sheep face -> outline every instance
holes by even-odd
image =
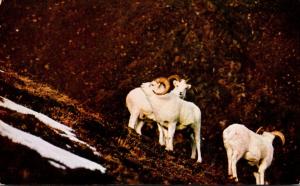
[[[172,91],[173,93],[177,95],[182,99],[184,99],[186,95],[186,91],[191,88],[191,85],[189,84],[187,84],[186,80],[183,79],[179,81],[175,80],[173,82],[174,87],[175,87]]]
[[[162,89],[162,85],[161,87],[160,84],[155,81],[150,82],[142,83],[141,87],[147,96],[154,95],[154,92],[152,91],[160,91]]]

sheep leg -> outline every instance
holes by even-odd
[[[232,175],[236,182],[238,182],[237,172],[237,168],[236,166],[237,162],[241,157],[242,156],[237,153],[239,152],[233,152],[232,157],[232,167],[231,165],[232,169]]]
[[[166,144],[164,132],[164,128],[159,124],[157,124],[159,132],[159,143],[162,147],[163,146]]]
[[[264,160],[260,165],[258,170],[259,178],[259,182],[255,184],[264,185],[264,174],[267,167],[267,164]]]
[[[175,133],[176,127],[176,122],[172,123],[170,123],[168,127],[168,130],[166,142],[166,150],[173,151],[173,138]]]
[[[166,146],[168,142],[167,143],[168,130],[163,127],[162,126],[163,135],[163,139],[165,143]]]
[[[140,120],[139,120],[136,127],[135,126],[135,131],[140,135],[142,135],[142,132],[141,131],[144,124],[144,121]]]
[[[260,177],[258,172],[254,172],[253,174],[255,178],[256,182],[257,186],[258,185],[260,181]]]
[[[226,149],[228,164],[228,176],[230,176],[231,178],[232,174],[232,149],[228,147],[227,148],[225,144]]]
[[[130,128],[135,129],[135,127],[137,120],[139,116],[139,112],[132,112],[130,116],[129,122],[129,126]]]
[[[197,145],[196,146],[198,157],[197,162],[201,163],[202,161],[202,159],[200,147],[200,139],[201,141],[200,136],[200,127],[195,127],[194,132],[195,138],[195,142],[193,142]]]
[[[196,157],[196,146],[195,141],[194,134],[195,133],[191,134],[191,146],[192,150],[191,159],[195,159]]]
[[[197,162],[201,163],[202,161],[201,151],[200,148],[201,148],[200,145],[200,137],[198,134],[198,137],[196,139],[196,144],[198,157]]]

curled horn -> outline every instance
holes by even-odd
[[[172,81],[170,80],[176,79],[174,80],[180,81],[181,77],[180,79],[179,75],[175,74],[173,75],[172,75],[167,78],[170,83]]]
[[[260,127],[256,130],[256,133],[260,132],[263,128],[262,126]]]
[[[282,142],[283,146],[285,143],[285,137],[282,132],[278,131],[272,131],[271,133],[276,136],[280,138]]]
[[[163,77],[159,77],[161,78],[157,78],[155,81],[158,83],[160,83],[164,84],[165,88],[165,90],[161,92],[157,93],[159,92],[156,92],[153,90],[154,93],[158,95],[162,95],[166,94],[169,90],[170,88],[170,84],[167,78]]]

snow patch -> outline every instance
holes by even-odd
[[[0,134],[7,137],[16,143],[19,143],[28,147],[38,152],[42,156],[51,160],[54,160],[50,163],[54,166],[54,161],[59,162],[56,165],[68,167],[72,169],[79,168],[85,168],[91,170],[100,170],[103,174],[107,170],[101,165],[79,156],[60,148],[49,143],[41,138],[28,133],[24,132],[9,125],[0,120]]]
[[[58,168],[65,170],[66,168],[66,167],[58,163],[51,160],[49,160],[49,163],[55,167]]]
[[[0,101],[0,106],[10,109],[23,114],[29,114],[33,115],[38,119],[44,123],[51,127],[59,130],[63,132],[67,135],[71,137],[75,136],[76,135],[71,132],[74,131],[70,128],[52,119],[45,115],[32,110],[25,107],[21,105],[15,103],[1,96],[0,96],[3,100],[3,102]]]
[[[85,142],[78,139],[74,133],[73,134],[73,129],[56,121],[41,113],[39,113],[35,111],[23,106],[16,103],[1,96],[0,96],[3,100],[4,101],[0,101],[0,106],[23,114],[28,114],[33,115],[42,122],[50,127],[51,127],[61,132],[56,132],[60,135],[66,137],[75,142],[81,143],[91,149],[95,155],[100,156],[100,154],[101,153],[97,152],[96,148],[91,146]]]

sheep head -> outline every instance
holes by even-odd
[[[170,83],[174,85],[174,90],[173,88],[172,92],[177,95],[182,99],[184,99],[186,95],[186,91],[191,88],[191,85],[186,83],[189,80],[181,79],[179,75],[175,74],[173,75],[172,75],[167,78]]]
[[[275,131],[270,132],[266,132],[269,133],[275,136],[275,137],[279,137],[282,143],[283,146],[285,143],[285,137],[283,133],[279,131],[275,130]],[[256,131],[257,134],[262,131],[263,131],[263,127],[261,127],[263,126],[259,127]]]
[[[184,99],[186,95],[186,91],[191,88],[191,85],[189,84],[187,84],[186,80],[183,79],[179,81],[174,81],[174,90],[173,88],[172,92],[177,95],[181,98]]]

